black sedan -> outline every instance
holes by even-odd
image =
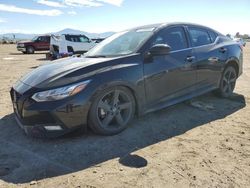
[[[213,29],[195,24],[180,23],[150,25],[136,28],[117,33],[103,41],[83,56],[79,57],[72,57],[52,62],[39,67],[20,79],[10,91],[17,122],[27,134],[35,136],[45,136],[49,137],[58,136],[79,128],[88,127],[98,134],[107,135],[117,134],[126,128],[135,115],[140,115],[166,107],[205,93],[214,90],[222,97],[230,97],[235,87],[236,80],[242,73],[242,51],[241,46]]]

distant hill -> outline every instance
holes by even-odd
[[[95,33],[91,33],[83,31],[68,28],[61,30],[62,31],[47,33],[48,34],[54,34],[58,35],[63,34],[81,34],[85,35],[90,38],[105,38],[110,36],[115,33],[113,32]],[[41,35],[39,34],[34,34],[16,33],[7,33],[5,34],[0,34],[0,39],[4,37],[11,39],[13,39],[14,34],[15,36],[16,40],[31,39],[37,35]]]

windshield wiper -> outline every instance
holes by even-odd
[[[86,56],[86,58],[104,58],[108,56],[103,55],[95,55],[93,56]]]

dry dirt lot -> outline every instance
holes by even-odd
[[[59,188],[74,187],[86,187],[90,188],[99,187],[191,187],[250,187],[250,60],[250,42],[244,50],[244,73],[238,81],[234,96],[229,99],[221,99],[209,94],[157,112],[151,113],[143,117],[135,119],[129,128],[119,135],[108,137],[98,136],[91,133],[83,134],[75,133],[65,137],[50,140],[42,139],[34,139],[27,137],[14,121],[9,94],[9,89],[18,78],[44,62],[45,54],[24,55],[16,51],[15,45],[0,45],[0,131],[0,187],[47,187]]]

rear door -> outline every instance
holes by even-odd
[[[156,44],[168,44],[171,48],[171,52],[167,55],[161,56],[157,56],[153,57],[152,62],[144,62],[144,75],[145,87],[148,105],[152,105],[158,103],[166,102],[186,95],[195,90],[196,76],[196,71],[193,65],[195,61],[193,54],[192,49],[188,47],[188,44],[185,31],[182,26],[176,26],[172,27],[169,27],[159,32],[154,38],[149,46],[149,48]]]
[[[45,36],[44,39],[44,44],[43,49],[45,50],[49,50],[50,46],[50,41],[51,37],[49,36]]]
[[[219,41],[218,34],[211,30],[206,28],[195,26],[188,26],[188,30],[192,46],[194,50],[195,55],[197,62],[196,61],[197,73],[197,89],[208,90],[218,87],[218,85],[220,78],[224,62],[226,61],[227,57],[227,49],[224,47],[222,45]]]

